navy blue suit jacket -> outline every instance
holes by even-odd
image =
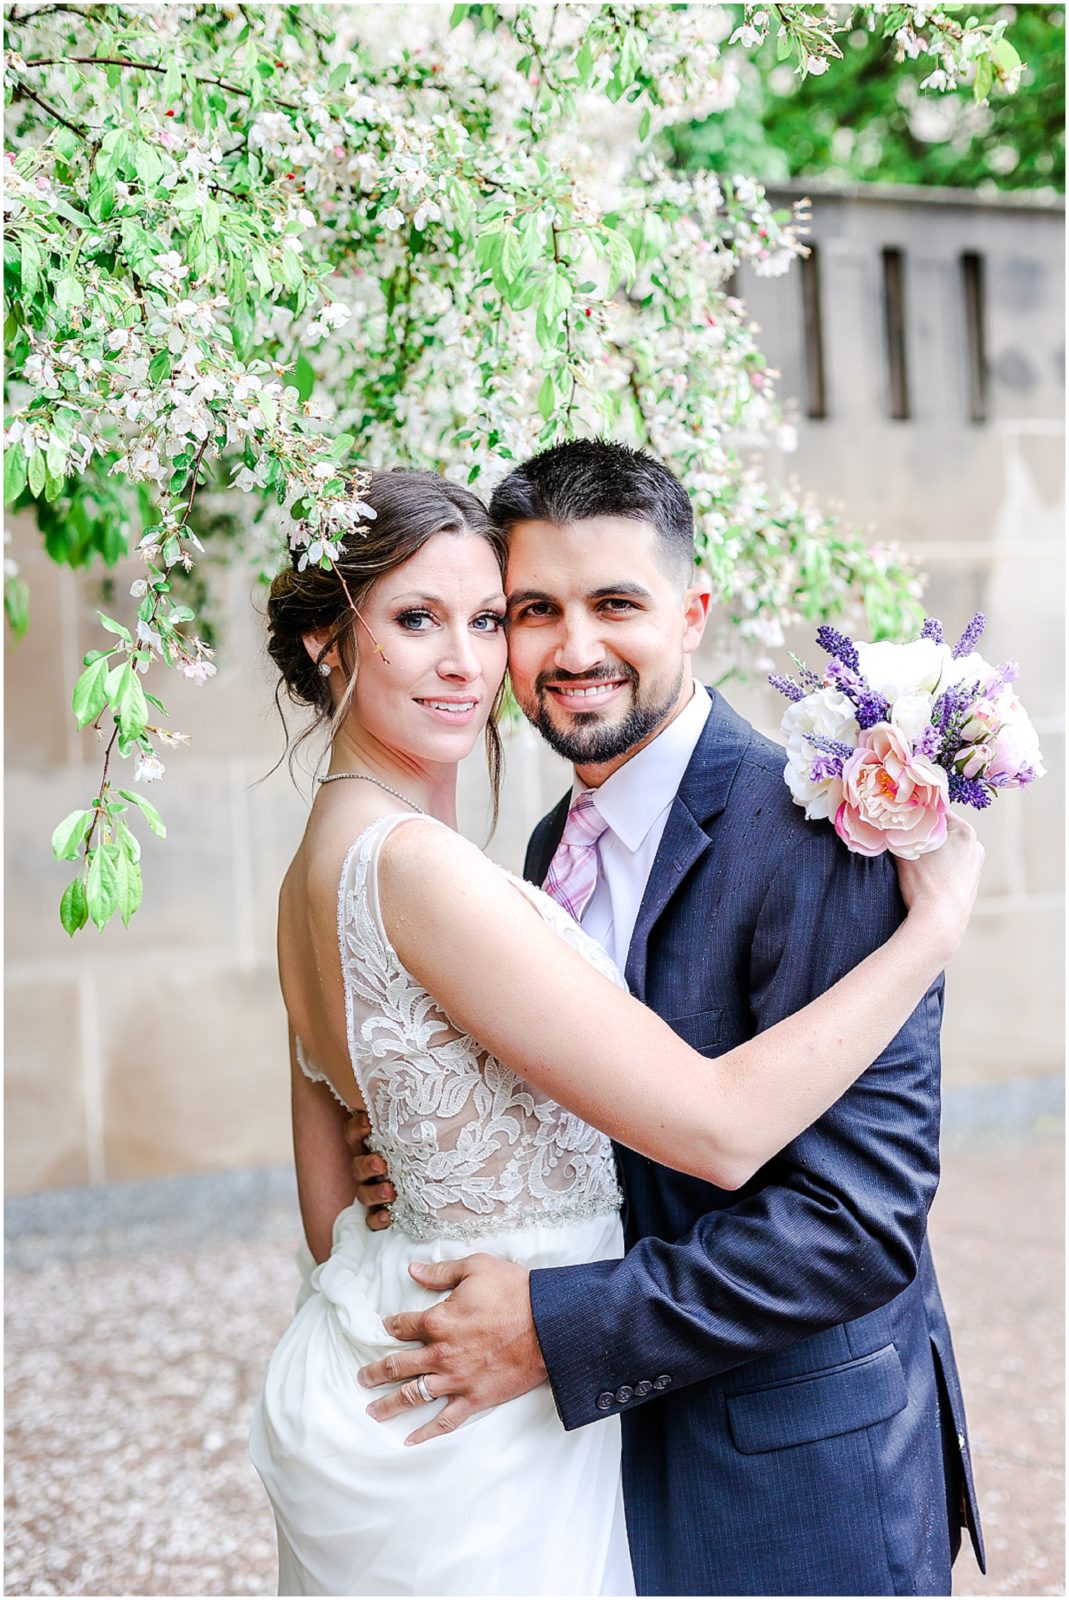
[[[926,1240],[927,1214],[938,1180],[940,979],[889,1047],[828,1112],[736,1193],[723,1191],[617,1146],[628,1251],[624,1260],[536,1271],[530,1280],[533,1314],[557,1406],[566,1428],[622,1415],[626,1519],[640,1595],[947,1594],[964,1521],[983,1565],[961,1393],[950,1338]],[[784,755],[712,692],[712,710],[672,806],[632,939],[626,973],[631,991],[711,1059],[805,1005],[888,937],[904,913],[892,861],[851,856],[828,825],[807,822],[783,782]],[[532,836],[525,871],[541,883],[564,826],[567,796]]]

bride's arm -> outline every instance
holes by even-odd
[[[524,1079],[591,1124],[644,1155],[728,1189],[739,1187],[838,1099],[898,1032],[960,943],[975,894],[982,852],[968,826],[956,822],[943,849],[899,870],[910,914],[887,942],[807,1007],[718,1058],[715,1070],[652,1012],[603,977],[554,933],[493,865],[465,840],[413,821],[388,836],[380,860],[380,898],[386,931],[403,964],[456,1023]]]
[[[332,1095],[327,1085],[307,1078],[297,1061],[295,1036],[292,1027],[289,1032],[292,1126],[299,1204],[306,1240],[317,1265],[330,1255],[334,1220],[355,1198],[356,1188],[343,1135],[350,1114]]]

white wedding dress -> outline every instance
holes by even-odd
[[[411,817],[391,814],[362,831],[347,855],[339,887],[338,923],[351,1062],[374,1130],[368,1146],[385,1157],[396,1192],[391,1228],[371,1233],[358,1202],[337,1217],[330,1259],[312,1270],[297,1315],[274,1352],[253,1419],[250,1449],[276,1513],[281,1595],[633,1595],[620,1488],[618,1418],[565,1433],[547,1384],[471,1419],[453,1433],[407,1449],[402,1441],[444,1402],[377,1424],[364,1411],[376,1395],[358,1386],[357,1369],[403,1347],[386,1335],[381,1316],[425,1308],[442,1297],[419,1288],[406,1271],[410,1262],[454,1259],[484,1250],[534,1268],[590,1262],[621,1255],[620,1198],[609,1140],[518,1078],[457,1029],[401,965],[384,932],[377,894],[377,861],[384,837]],[[607,956],[554,901],[518,878],[512,880],[563,938],[621,987],[624,981]],[[299,1048],[298,1059],[307,1075],[323,1078]]]

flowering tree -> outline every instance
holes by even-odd
[[[134,915],[142,890],[132,806],[162,835],[159,813],[115,768],[132,759],[135,783],[162,776],[161,748],[182,740],[144,679],[159,661],[203,684],[216,670],[191,603],[190,570],[224,520],[205,511],[204,492],[229,491],[266,569],[287,546],[324,565],[367,524],[353,478],[361,467],[404,464],[492,478],[511,460],[579,432],[627,434],[662,455],[686,483],[695,504],[699,556],[738,632],[775,645],[792,619],[826,620],[862,605],[873,633],[894,636],[917,615],[918,581],[903,562],[789,493],[769,491],[747,457],[777,435],[774,383],[731,282],[738,265],[778,275],[804,252],[804,213],[775,212],[752,179],[672,170],[657,136],[665,127],[729,107],[738,87],[737,55],[774,33],[802,76],[825,71],[852,7],[746,7],[742,21],[720,6],[422,7],[46,4],[8,9],[5,285],[9,383],[4,502],[34,509],[50,556],[75,566],[136,550],[145,563],[127,619],[100,616],[104,637],[73,688],[73,716],[104,744],[98,792],[54,830],[55,856],[79,864],[60,905],[67,932]],[[946,32],[947,7],[903,12],[898,31],[957,60],[956,77],[1011,81],[999,29]],[[26,590],[8,563],[5,603],[15,630],[26,623]]]

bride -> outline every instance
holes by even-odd
[[[491,1252],[529,1268],[589,1262],[621,1254],[620,1203],[608,1134],[649,1157],[726,1188],[738,1187],[838,1098],[895,1035],[960,942],[977,887],[981,851],[967,825],[954,823],[944,848],[898,870],[909,915],[889,941],[811,1005],[710,1064],[630,995],[609,959],[552,898],[494,865],[456,832],[456,769],[485,729],[496,801],[500,756],[494,718],[506,670],[504,543],[476,496],[428,473],[374,474],[360,495],[376,514],[334,570],[285,570],[273,583],[268,609],[271,652],[286,691],[327,730],[332,754],[279,900],[278,963],[289,1022],[295,1162],[311,1271],[298,1313],[274,1353],[252,1423],[251,1453],[276,1512],[281,1594],[633,1594],[620,1491],[618,1421],[565,1433],[546,1384],[469,1420],[425,1449],[405,1450],[412,1417],[371,1421],[357,1370],[402,1348],[384,1329],[382,1314],[427,1309],[437,1298],[409,1276],[409,1263]],[[364,1109],[396,1192],[390,1229],[370,1233],[356,1196],[342,1129],[352,1109]],[[426,1404],[443,1398],[420,1379]]]

